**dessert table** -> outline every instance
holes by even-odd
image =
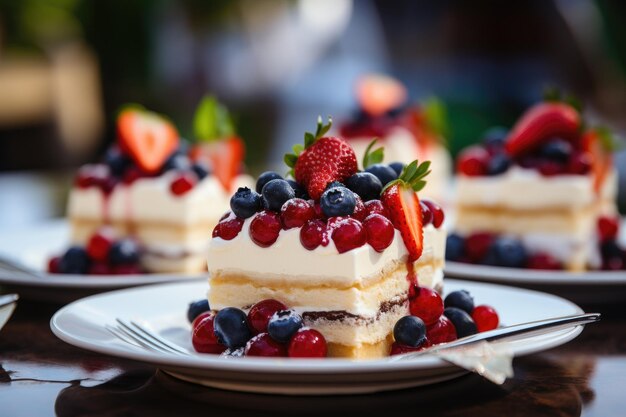
[[[626,312],[621,305],[582,306],[585,311],[601,311],[604,319],[598,324],[588,326],[580,336],[566,345],[545,352],[514,360],[515,377],[501,386],[494,385],[475,375],[468,375],[455,380],[425,387],[363,396],[296,397],[238,393],[203,387],[177,380],[148,365],[101,355],[75,348],[56,338],[49,329],[49,320],[60,305],[21,300],[14,315],[0,332],[0,403],[3,416],[57,416],[180,415],[244,416],[255,415],[388,415],[413,409],[419,415],[508,416],[526,415],[541,416],[595,416],[620,415],[626,404],[622,389],[626,381]]]

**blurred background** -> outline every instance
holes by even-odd
[[[354,83],[359,74],[381,72],[395,76],[405,83],[413,101],[437,95],[445,104],[448,118],[448,141],[452,153],[479,139],[483,130],[494,125],[510,126],[528,105],[540,99],[545,86],[556,86],[581,98],[591,118],[623,135],[626,130],[626,2],[615,0],[578,0],[506,2],[494,0],[456,1],[384,0],[184,0],[180,1],[116,0],[0,0],[0,226],[24,224],[62,215],[73,171],[82,163],[96,160],[114,139],[115,112],[123,103],[136,102],[170,116],[184,136],[191,133],[193,112],[201,97],[211,91],[230,108],[248,149],[246,161],[252,174],[280,165],[284,153],[312,127],[318,114],[333,115],[336,121],[348,118],[355,110]],[[626,209],[625,180],[626,158],[623,151],[616,158],[622,172],[621,209]]]

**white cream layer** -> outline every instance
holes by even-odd
[[[68,208],[68,217],[88,219],[102,219],[106,217],[112,221],[164,222],[170,224],[188,225],[200,222],[214,222],[222,216],[229,208],[230,197],[232,193],[225,190],[214,176],[209,176],[201,181],[189,192],[180,196],[174,195],[170,189],[171,182],[176,173],[170,172],[155,178],[140,178],[129,186],[121,184],[115,188],[107,200],[102,192],[96,186],[83,189],[75,187],[71,190]],[[235,188],[241,186],[253,186],[254,182],[249,175],[241,175],[236,180]]]
[[[537,170],[518,167],[513,167],[502,175],[473,177],[459,175],[457,179],[457,202],[460,206],[487,207],[494,207],[518,210],[533,210],[555,208],[574,210],[588,206],[595,202],[598,198],[593,188],[593,178],[589,175],[561,175],[550,177],[542,176]],[[613,170],[608,177],[601,192],[601,198],[614,200],[617,184],[616,174]]]
[[[313,284],[317,281],[336,282],[345,285],[361,284],[365,278],[375,275],[388,265],[399,260],[406,260],[408,252],[397,229],[393,242],[381,253],[377,252],[368,244],[344,253],[340,254],[332,241],[325,247],[321,246],[311,251],[303,247],[299,239],[300,228],[281,230],[278,239],[272,246],[265,248],[256,245],[249,236],[249,227],[252,217],[245,220],[241,233],[230,241],[215,238],[210,241],[208,253],[209,272],[216,271],[234,274],[272,278],[285,278],[292,282],[300,282]],[[431,225],[424,227],[424,244],[423,259],[444,259],[446,233],[443,228],[436,229]]]

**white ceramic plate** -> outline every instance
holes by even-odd
[[[69,245],[69,227],[67,221],[63,219],[50,221],[26,228],[19,228],[4,230],[0,242],[0,256],[7,257],[15,260],[22,265],[39,272],[41,276],[34,276],[7,271],[0,268],[0,285],[7,286],[18,291],[23,298],[39,298],[60,301],[66,301],[103,291],[134,286],[185,280],[206,280],[206,274],[189,275],[175,274],[97,275],[50,274],[46,272],[48,259],[52,256],[62,253]]]
[[[340,359],[305,360],[262,358],[224,358],[216,355],[196,354],[189,356],[166,355],[136,348],[112,336],[105,328],[105,324],[115,324],[116,317],[141,321],[165,338],[191,350],[190,327],[185,317],[188,304],[206,295],[207,283],[171,283],[115,291],[86,298],[67,305],[56,313],[51,321],[51,329],[59,338],[73,345],[105,354],[138,360],[152,364],[181,379],[209,386],[240,391],[302,395],[364,393],[420,386],[454,378],[464,374],[463,370],[432,356],[425,356],[415,360],[391,363],[383,359],[359,361]],[[539,292],[489,284],[450,280],[445,280],[446,292],[463,288],[469,290],[479,304],[490,304],[497,308],[503,324],[508,325],[582,312],[578,306],[559,297]],[[510,349],[517,355],[529,354],[560,345],[576,337],[583,329],[574,328],[534,337],[522,341],[508,342]]]

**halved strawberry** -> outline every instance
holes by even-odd
[[[178,146],[179,140],[179,134],[172,123],[158,114],[137,108],[129,108],[121,112],[117,120],[117,132],[120,148],[129,155],[144,172],[152,174],[159,171],[167,159]]]
[[[205,159],[209,161],[213,169],[213,173],[227,191],[232,191],[233,182],[241,170],[241,165],[245,155],[245,146],[242,140],[238,136],[233,136],[228,138],[216,141],[202,143],[197,145],[192,149],[191,154],[192,159],[197,160]]]
[[[357,99],[364,110],[371,115],[376,116],[381,115],[389,111],[402,105],[407,99],[407,90],[399,81],[391,77],[384,75],[368,75],[360,78],[357,82],[356,89]]]
[[[612,154],[610,150],[610,143],[606,142],[611,140],[606,138],[603,139],[602,135],[606,135],[608,133],[593,129],[585,132],[582,137],[581,144],[581,149],[591,155],[592,166],[592,173],[594,177],[594,190],[599,193],[606,177],[610,171],[613,165],[612,158]]]
[[[556,136],[571,140],[575,140],[579,138],[579,132],[581,125],[581,115],[575,108],[568,104],[561,102],[544,102],[533,106],[524,113],[511,130],[506,140],[505,148],[510,155],[514,157],[524,154],[533,150],[546,139]]]
[[[409,254],[408,260],[412,262],[416,261],[421,256],[423,248],[423,235],[422,212],[417,192],[423,188],[426,183],[423,179],[429,172],[430,160],[418,165],[418,161],[414,161],[406,167],[399,178],[389,183],[383,190],[381,197],[381,201],[389,213],[390,218],[393,224],[400,232]]]
[[[324,125],[320,116],[315,134],[305,133],[305,146],[299,145],[294,146],[294,154],[285,155],[285,163],[293,169],[293,175],[296,181],[306,187],[311,198],[318,200],[328,184],[334,181],[343,182],[357,171],[357,162],[355,153],[348,143],[341,139],[334,137],[321,137],[330,129],[332,122],[329,118],[328,125]]]

